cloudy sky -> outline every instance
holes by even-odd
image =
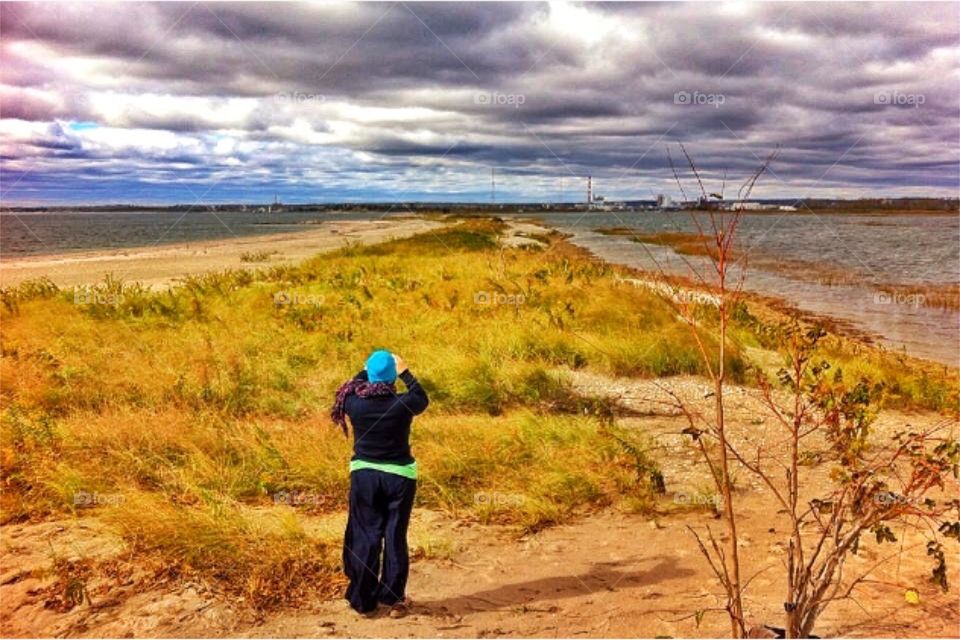
[[[960,167],[960,4],[628,3],[147,3],[2,3],[0,9],[0,161],[3,203],[265,201],[277,193],[283,201],[490,200],[490,168],[497,170],[497,200],[582,200],[587,175],[593,176],[597,192],[613,198],[650,198],[657,192],[676,193],[665,150],[682,140],[710,180],[736,183],[779,144],[782,150],[770,176],[757,191],[759,197],[828,196],[957,195]]]

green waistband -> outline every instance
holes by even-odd
[[[401,464],[374,462],[359,459],[355,459],[350,461],[350,473],[362,469],[372,469],[405,477],[411,479],[417,479],[417,464],[415,461],[409,464]]]

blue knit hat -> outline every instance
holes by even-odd
[[[377,350],[370,355],[366,362],[366,368],[369,382],[382,382],[391,383],[395,381],[397,377],[396,365],[394,357],[389,351],[383,350]]]

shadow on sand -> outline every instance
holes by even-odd
[[[654,560],[653,557],[619,562],[605,562],[593,564],[587,572],[579,574],[565,574],[509,584],[445,599],[416,602],[417,608],[424,613],[443,614],[460,614],[528,607],[532,604],[544,600],[554,600],[582,596],[600,592],[657,584],[674,579],[688,577],[694,574],[694,570],[678,567],[675,558],[662,558],[650,569],[625,571],[617,570],[625,564],[631,565],[641,562]],[[522,574],[522,567],[516,567],[517,572]]]

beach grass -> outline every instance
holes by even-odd
[[[161,292],[110,278],[95,286],[63,290],[39,280],[2,292],[3,516],[6,522],[94,512],[115,525],[134,548],[247,593],[296,592],[303,584],[263,585],[281,564],[314,582],[336,584],[336,541],[304,533],[303,519],[344,508],[348,479],[349,444],[327,416],[336,386],[358,371],[370,350],[383,346],[404,355],[431,395],[432,407],[417,423],[414,445],[423,472],[417,504],[478,521],[507,524],[527,532],[562,521],[582,509],[629,500],[643,504],[652,491],[647,480],[654,467],[622,443],[641,434],[614,436],[609,403],[576,394],[562,370],[586,368],[613,375],[658,376],[701,372],[695,342],[666,301],[618,282],[608,266],[561,246],[504,249],[496,242],[503,225],[494,221],[472,220],[406,240],[348,248],[294,266],[228,271],[189,278]],[[733,349],[730,368],[741,371],[740,356]],[[257,606],[275,606],[273,596],[263,595]]]
[[[627,237],[634,242],[660,245],[669,247],[679,254],[708,257],[716,257],[717,249],[714,238],[696,233],[690,232],[671,231],[651,233],[642,232],[624,227],[613,227],[611,228],[598,228],[593,231],[606,235]]]
[[[642,432],[618,426],[612,402],[578,394],[565,371],[581,369],[610,376],[653,377],[704,373],[695,337],[670,302],[654,292],[624,283],[622,270],[600,262],[551,234],[538,245],[510,248],[498,244],[503,222],[471,218],[414,237],[368,246],[351,246],[298,264],[193,276],[162,292],[110,278],[94,286],[62,290],[47,281],[32,281],[0,292],[2,322],[2,515],[5,522],[95,513],[121,533],[134,553],[144,554],[180,573],[194,573],[237,593],[258,609],[290,604],[304,593],[332,593],[339,585],[339,530],[314,526],[317,518],[343,511],[346,501],[350,444],[327,416],[336,387],[359,370],[371,349],[388,348],[406,359],[431,396],[430,410],[417,420],[412,442],[421,470],[417,504],[462,520],[504,524],[518,532],[536,531],[593,508],[616,505],[632,511],[656,510],[659,469]],[[950,405],[949,378],[921,377],[908,368],[883,367],[843,350],[850,371],[895,380],[900,404],[942,410]],[[749,383],[749,368],[740,347],[762,343],[754,322],[741,319],[726,362],[733,382]],[[708,310],[700,314],[700,338],[711,349],[714,318]],[[426,541],[418,555],[443,555],[450,541]]]

